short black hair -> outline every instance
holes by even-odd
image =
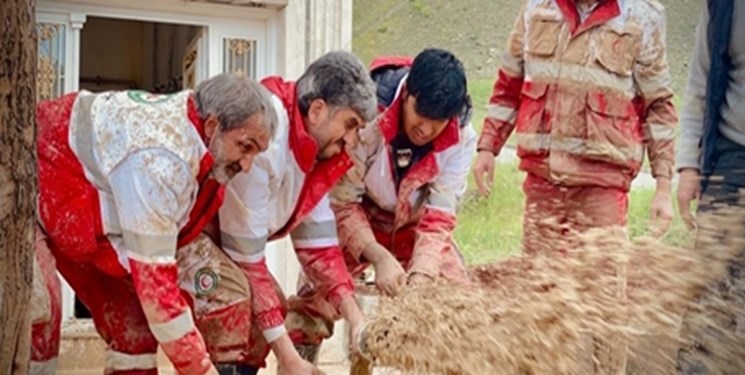
[[[464,67],[454,54],[445,50],[433,48],[422,50],[415,58],[406,81],[408,93],[416,98],[415,110],[419,115],[427,118],[440,120],[449,119],[461,113],[468,102],[467,81]]]

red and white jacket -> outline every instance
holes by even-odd
[[[290,234],[299,261],[305,274],[337,310],[343,298],[353,295],[353,285],[338,245],[335,219],[329,205],[328,193],[341,176],[353,165],[345,151],[325,161],[316,161],[318,146],[306,130],[303,117],[298,110],[295,84],[276,77],[269,77],[261,82],[272,94],[272,100],[278,119],[276,135],[268,149],[257,156],[251,169],[247,172],[238,174],[228,185],[225,200],[219,215],[222,246],[226,253],[246,271],[251,289],[254,321],[270,343],[285,333],[284,314],[265,261],[264,251],[267,242]]]
[[[394,162],[391,149],[391,141],[397,136],[404,98],[400,94],[406,79],[405,75],[392,84],[395,94],[389,105],[381,103],[382,114],[376,124],[369,125],[361,131],[359,143],[352,153],[356,167],[348,173],[332,192],[332,200],[338,223],[339,238],[345,249],[359,260],[364,249],[374,243],[381,243],[400,257],[408,258],[409,272],[426,274],[434,277],[443,274],[442,253],[452,246],[452,235],[456,222],[456,208],[466,189],[466,182],[472,158],[476,149],[476,135],[466,115],[463,120],[458,116],[451,119],[444,130],[432,143],[432,149],[413,165],[403,177],[397,189],[394,177]],[[373,62],[372,69],[390,66],[411,66],[411,59],[382,58]],[[382,89],[379,81],[378,95],[380,100]]]
[[[627,190],[640,170],[646,152],[653,177],[672,177],[674,166],[674,147],[677,121],[666,51],[664,9],[657,0],[615,0],[599,1],[582,12],[574,0],[526,0],[508,40],[507,48],[493,91],[478,146],[480,150],[498,153],[512,132],[516,133],[520,169],[554,183],[569,186],[599,186]]]
[[[211,365],[204,343],[193,322],[190,307],[179,291],[175,253],[177,248],[195,238],[220,205],[224,188],[208,177],[213,161],[204,143],[203,129],[190,92],[167,95],[153,95],[138,91],[114,92],[95,94],[83,91],[38,104],[39,221],[49,237],[53,253],[76,262],[88,263],[115,277],[130,275],[152,332],[178,370],[183,373],[203,374]],[[122,353],[122,360],[154,363],[155,357],[135,359]]]

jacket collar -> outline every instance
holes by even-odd
[[[583,23],[576,5],[575,0],[556,0],[558,6],[564,18],[567,23],[572,36],[576,36],[594,27],[602,24],[620,15],[621,14],[619,0],[600,0],[587,19]]]
[[[318,151],[318,146],[316,142],[313,138],[307,131],[304,119],[300,111],[297,101],[297,90],[296,83],[291,81],[285,81],[280,77],[276,76],[272,76],[260,81],[264,86],[281,100],[288,114],[289,120],[289,144],[295,158],[303,172],[308,173],[313,167],[315,163]]]

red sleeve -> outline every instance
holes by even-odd
[[[240,263],[240,265],[246,273],[251,290],[253,320],[259,329],[263,331],[284,325],[284,316],[280,299],[275,288],[274,282],[266,264],[265,257],[258,262],[252,263]]]
[[[338,311],[342,300],[350,296],[354,296],[354,285],[351,276],[347,270],[341,250],[338,246],[328,246],[330,247],[308,248],[296,248],[298,259],[305,273],[310,280],[323,294],[328,302]]]
[[[203,374],[210,369],[211,363],[202,337],[196,329],[192,317],[191,311],[178,286],[177,266],[175,262],[164,264],[143,262],[130,258],[129,262],[135,290],[140,302],[152,333],[161,345],[166,355],[173,364],[178,373],[193,374]]]
[[[418,223],[416,229],[416,238],[411,261],[409,272],[414,273],[420,273],[434,278],[438,276],[440,271],[442,256],[445,249],[451,245],[451,237],[456,225],[456,219],[454,215],[449,214],[444,211],[430,208],[426,208],[423,216]]]
[[[485,118],[483,128],[478,143],[477,147],[479,151],[490,151],[496,155],[501,150],[515,127],[515,121],[516,112],[519,106],[523,81],[523,77],[510,75],[505,69],[500,69],[497,80],[494,85],[493,92],[488,105],[489,110]]]

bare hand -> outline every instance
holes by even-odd
[[[403,268],[400,264],[390,253],[386,252],[387,255],[382,257],[378,262],[374,264],[375,268],[375,283],[378,290],[386,295],[391,296],[397,295],[406,280],[406,274]]]
[[[364,356],[365,354],[362,349],[363,345],[361,340],[365,339],[362,336],[365,324],[361,322],[350,326],[349,337],[350,341],[350,345],[349,349],[353,356]]]
[[[298,353],[288,335],[286,333],[270,343],[272,350],[277,358],[279,373],[281,375],[311,375],[324,374],[309,362],[304,360]]]
[[[701,183],[699,171],[698,170],[689,168],[690,169],[683,169],[680,173],[680,178],[678,186],[677,198],[678,202],[678,209],[681,217],[689,230],[695,229],[696,225],[694,216],[691,209],[691,204],[700,199],[700,195]]]
[[[495,156],[492,152],[486,151],[480,151],[477,156],[473,169],[473,173],[475,178],[476,183],[480,192],[484,197],[488,197],[491,193],[491,189],[494,179]],[[485,174],[487,178],[483,178]]]
[[[651,236],[658,238],[664,235],[669,228],[673,218],[673,210],[672,199],[670,193],[664,192],[656,192],[651,203],[651,215],[650,220]]]

